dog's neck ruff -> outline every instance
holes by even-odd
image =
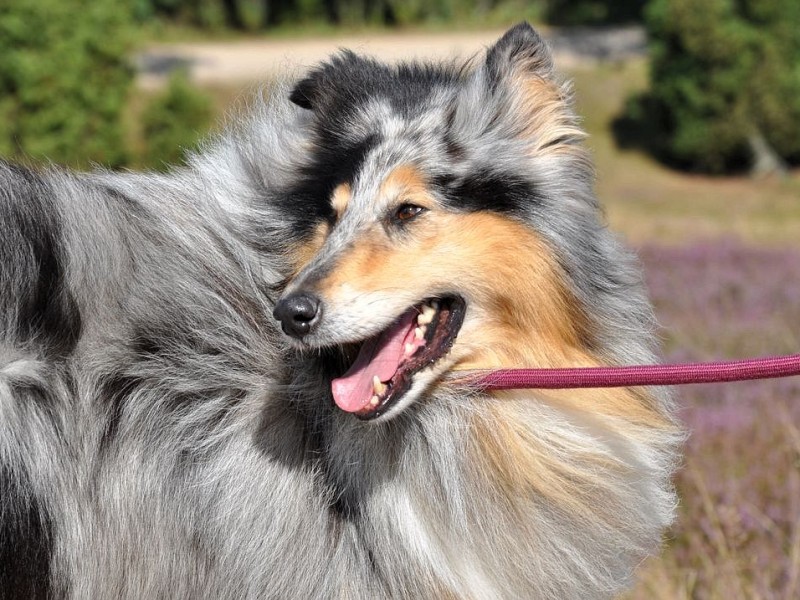
[[[729,382],[787,377],[800,375],[800,354],[716,362],[610,367],[550,368],[504,369],[475,374],[470,380],[470,385],[483,390],[605,388],[659,385],[666,386],[692,384]]]

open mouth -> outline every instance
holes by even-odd
[[[390,327],[362,343],[355,360],[345,374],[331,382],[334,399],[338,407],[364,420],[374,419],[384,414],[393,406],[411,389],[414,375],[432,366],[449,352],[462,325],[465,312],[465,302],[456,296],[438,299],[429,299],[411,308],[400,316]]]

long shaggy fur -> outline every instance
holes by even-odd
[[[463,67],[416,65],[387,66],[344,52],[290,88],[279,86],[245,119],[169,175],[41,172],[0,164],[0,598],[587,598],[609,598],[628,586],[637,563],[659,547],[661,530],[672,521],[675,498],[669,481],[680,436],[663,389],[491,395],[468,389],[454,376],[424,385],[413,404],[389,420],[363,423],[333,406],[329,381],[342,373],[343,352],[320,343],[304,347],[287,339],[271,315],[284,290],[309,282],[360,239],[369,187],[397,163],[413,163],[424,170],[441,204],[460,216],[490,213],[534,235],[566,301],[552,305],[582,325],[568,351],[533,339],[528,355],[556,364],[560,357],[579,356],[604,364],[653,362],[651,315],[635,262],[604,227],[592,189],[592,173],[565,87],[556,81],[546,46],[526,24],[513,29],[481,59]],[[348,217],[336,222],[329,195],[343,180],[353,185]]]

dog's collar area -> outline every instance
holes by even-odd
[[[400,316],[390,327],[373,337],[363,341],[354,362],[342,376],[333,380],[331,386],[334,399],[338,407],[364,420],[374,419],[387,413],[411,388],[416,373],[432,366],[449,352],[462,325],[466,308],[463,299],[452,296],[443,298],[429,299],[411,308]]]

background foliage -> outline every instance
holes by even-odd
[[[795,0],[704,0],[701,11],[693,0],[650,0],[644,14],[651,45],[651,90],[630,102],[626,122],[619,123],[623,143],[627,134],[643,133],[642,140],[653,153],[677,167],[716,173],[739,170],[756,166],[767,170],[779,168],[781,161],[800,162],[800,3]]]
[[[127,160],[121,118],[134,74],[129,62],[132,45],[130,13],[126,10],[127,4],[104,0],[85,2],[78,0],[5,0],[0,6],[0,154],[18,159],[43,159],[80,166],[95,162],[117,167]]]
[[[485,24],[489,22],[504,23],[526,19],[542,20],[561,25],[586,25],[635,22],[641,19],[644,0],[199,0],[137,0],[136,11],[142,21],[155,18],[186,23],[205,28],[231,28],[237,30],[252,30],[267,29],[278,26],[318,23],[351,26],[366,25],[407,26],[433,22]]]
[[[210,29],[228,28],[236,30],[263,30],[281,26],[294,26],[313,23],[334,26],[361,26],[366,25],[403,26],[434,22],[483,22],[488,15],[497,15],[501,18],[511,18],[514,13],[517,19],[540,17],[548,0],[172,0],[139,0],[138,14],[145,18],[156,18],[187,23]],[[608,0],[598,0],[598,4],[613,4]]]
[[[192,87],[185,75],[172,80],[167,94],[152,99],[153,107],[142,107],[150,100],[132,87],[135,73],[131,63],[137,43],[145,36],[173,27],[206,32],[231,31],[255,33],[310,25],[403,27],[430,23],[505,24],[521,20],[546,18],[563,23],[593,23],[636,18],[640,2],[603,0],[160,0],[3,0],[0,6],[0,155],[17,160],[58,163],[83,168],[98,164],[110,167],[164,165],[181,157],[182,148],[192,147],[199,135],[208,129],[211,111],[209,98]]]
[[[165,90],[154,98],[145,108],[141,117],[142,130],[145,149],[143,162],[148,166],[158,170],[166,169],[170,165],[182,163],[186,152],[195,148],[198,142],[209,127],[212,116],[212,104],[210,98],[192,86],[185,70],[177,70],[172,75]]]
[[[544,4],[545,8],[543,16],[548,22],[557,25],[597,25],[641,22],[645,0],[547,0]]]

